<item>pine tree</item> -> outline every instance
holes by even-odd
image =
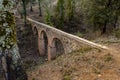
[[[72,20],[74,18],[75,6],[75,0],[67,0],[67,1],[66,4],[67,2],[66,8],[67,6],[65,13],[66,11],[66,17],[68,21]]]
[[[83,3],[81,5],[85,6],[81,8],[83,8],[83,12],[86,17],[86,21],[87,20],[89,24],[93,24],[90,26],[94,26],[96,29],[96,27],[101,30],[102,35],[103,34],[107,32],[107,28],[108,26],[112,28],[111,26],[117,27],[116,26],[117,22],[120,15],[120,0],[103,0],[105,1],[101,0],[83,0]]]
[[[64,0],[58,0],[56,10],[56,16],[55,14],[56,18],[57,22],[58,20],[58,26],[57,24],[58,28],[62,28],[64,24],[64,17],[65,13],[64,8]]]

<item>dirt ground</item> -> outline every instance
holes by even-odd
[[[86,49],[86,50],[75,52],[74,52],[70,54],[65,54],[59,57],[55,60],[50,62],[48,62],[43,65],[41,65],[37,66],[34,70],[28,71],[28,76],[29,80],[120,80],[120,63],[117,58],[109,53],[111,52],[97,50],[95,49]],[[114,48],[116,47],[117,49],[120,43],[117,43],[117,44]],[[110,46],[115,45],[114,43],[109,45]],[[120,46],[119,47],[120,48]]]

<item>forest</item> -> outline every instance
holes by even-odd
[[[0,80],[119,80],[120,70],[120,49],[119,51],[120,45],[120,0],[0,0]]]

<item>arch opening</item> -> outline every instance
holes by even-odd
[[[51,49],[51,59],[54,59],[59,56],[65,53],[64,48],[62,43],[58,38],[54,38],[52,42]]]
[[[34,36],[33,34],[34,38],[34,48],[37,54],[39,53],[38,48],[38,31],[36,27],[33,28],[33,32]]]
[[[33,31],[34,35],[37,35],[38,37],[38,32],[36,27],[34,27]]]
[[[47,35],[45,31],[42,31],[40,35],[39,48],[40,55],[47,57],[48,55],[48,39]]]

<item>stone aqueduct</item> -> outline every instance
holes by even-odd
[[[82,48],[93,47],[100,49],[108,50],[108,48],[104,46],[94,43],[79,37],[72,35],[62,31],[55,28],[42,23],[36,21],[29,18],[26,19],[31,23],[33,32],[35,33],[33,34],[36,34],[38,38],[38,49],[40,54],[43,55],[47,55],[49,61],[50,60],[54,58],[59,55],[73,52],[74,51],[78,50]]]

